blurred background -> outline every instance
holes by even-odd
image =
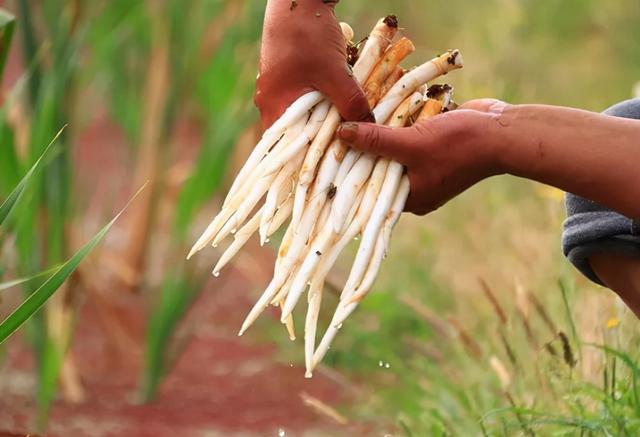
[[[187,249],[218,208],[223,194],[261,132],[252,98],[265,1],[240,0],[14,0],[0,3],[16,20],[0,94],[0,199],[4,199],[63,126],[56,152],[37,173],[0,238],[0,315],[6,316],[47,277],[37,274],[60,264],[116,214],[144,182],[149,183],[101,244],[36,316],[0,348],[0,432],[64,435],[399,435],[637,435],[640,431],[639,354],[640,324],[611,293],[582,279],[561,256],[562,192],[511,177],[494,178],[475,187],[429,217],[403,216],[375,289],[342,330],[324,364],[311,381],[304,378],[302,343],[290,343],[273,313],[242,338],[235,336],[243,317],[271,276],[275,244],[261,249],[255,240],[217,280],[209,272],[219,254],[211,248],[188,264],[184,260]],[[456,101],[492,96],[515,103],[550,103],[600,111],[640,90],[640,1],[603,2],[594,0],[376,1],[343,0],[337,7],[338,16],[364,38],[379,17],[393,12],[418,49],[404,65],[419,64],[448,48],[460,48],[465,57],[465,69],[446,78],[456,87]],[[335,275],[335,283],[345,280],[350,259],[347,255]]]

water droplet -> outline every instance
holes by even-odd
[[[280,437],[284,437],[285,435],[285,430],[281,428],[278,431],[278,436]]]
[[[269,243],[270,241],[270,240],[268,237],[266,240],[265,238],[265,243]]]
[[[354,239],[354,241],[358,241],[359,240],[359,236],[356,236]]]
[[[341,322],[337,327],[337,329],[341,329],[343,325]]]
[[[311,285],[311,281],[308,281],[307,284],[307,286],[310,286]]]
[[[383,367],[383,362],[380,360],[378,364],[380,366],[378,367]]]
[[[213,274],[213,276],[217,278],[218,277],[220,276],[220,272],[218,271],[214,271]]]
[[[384,367],[387,369],[391,368],[390,367],[390,363],[386,362]]]

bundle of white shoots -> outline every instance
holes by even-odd
[[[232,234],[233,240],[213,270],[214,277],[235,255],[257,231],[262,245],[289,220],[279,249],[272,280],[248,315],[240,331],[241,336],[269,305],[280,306],[282,319],[293,341],[295,336],[292,313],[299,299],[308,287],[308,307],[305,324],[305,361],[308,378],[324,356],[341,325],[371,288],[388,250],[392,231],[402,212],[409,192],[409,183],[402,164],[351,149],[334,135],[342,119],[337,110],[321,93],[313,91],[302,96],[265,132],[235,179],[220,211],[193,247],[188,258],[211,243],[215,247]],[[400,68],[400,62],[416,49],[406,37],[393,42],[398,26],[395,16],[388,16],[378,22],[364,44],[353,67],[353,75],[362,85],[377,122],[395,127],[404,127],[417,120],[436,115],[449,107],[451,87],[438,85],[427,88],[427,84],[442,75],[462,67],[462,58],[458,50],[449,51],[409,71]],[[358,251],[332,320],[316,350],[316,332],[325,279],[344,248],[361,235]],[[352,47],[353,30],[343,22],[342,29],[347,43]]]

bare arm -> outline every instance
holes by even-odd
[[[606,286],[616,292],[633,312],[640,318],[640,260],[636,257],[617,255],[602,254],[591,256],[590,262],[593,269]]]
[[[406,165],[411,184],[411,194],[406,209],[419,214],[429,213],[476,183],[490,176],[507,173],[545,183],[596,201],[631,218],[640,219],[640,121],[613,117],[574,109],[539,105],[508,105],[493,99],[468,102],[460,109],[404,129],[392,129],[370,124],[347,123],[340,129],[339,135],[356,147],[394,159]],[[640,257],[603,253],[588,257],[591,267],[601,281],[618,294],[640,318]]]
[[[416,124],[408,128],[392,128],[366,123],[345,123],[338,132],[341,138],[358,148],[394,159],[406,165],[411,184],[411,193],[407,207],[408,211],[424,214],[434,210],[479,181],[491,176],[506,173],[542,182],[596,201],[632,218],[640,219],[640,121],[618,118],[570,108],[538,105],[510,105],[494,100],[479,100],[466,103],[462,108]]]
[[[640,219],[640,121],[614,117],[568,108],[538,105],[523,105],[506,108],[493,125],[496,137],[502,138],[497,145],[505,170],[509,173],[542,182],[585,197],[607,206],[631,218]]]

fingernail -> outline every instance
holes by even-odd
[[[369,112],[368,114],[363,115],[361,119],[358,121],[373,123],[377,122],[374,115],[373,112]]]
[[[353,142],[357,137],[358,127],[357,123],[348,122],[342,124],[339,128],[337,132],[338,137],[343,140],[349,142]]]

